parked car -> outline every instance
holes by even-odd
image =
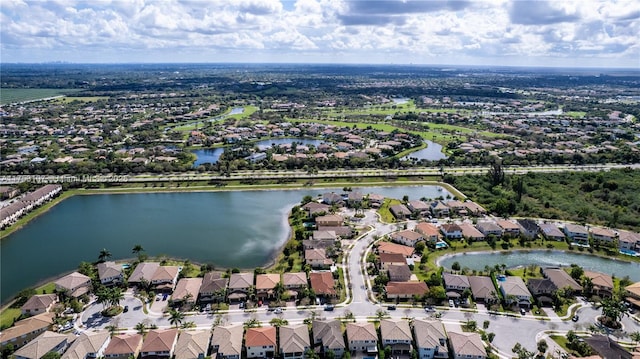
[[[424,310],[429,313],[430,312],[435,312],[435,308],[432,306],[426,306],[425,305]]]
[[[245,304],[244,302],[240,302],[239,305],[239,309],[243,309],[245,308]]]
[[[574,315],[572,318],[573,323],[574,322],[577,322],[579,320],[579,316],[578,315]]]
[[[390,305],[386,307],[388,308],[386,309],[391,310],[396,310],[396,306],[394,305]]]
[[[281,314],[283,312],[282,308],[275,308],[274,313],[277,314]]]
[[[524,316],[525,314],[526,316],[526,310],[524,308],[520,308],[520,314]]]
[[[450,299],[448,302],[449,303],[449,307],[454,307],[454,301]]]
[[[125,313],[129,311],[129,308],[126,304],[123,309],[124,314]]]
[[[327,311],[332,311],[334,310],[334,306],[332,305],[325,305],[324,310]]]

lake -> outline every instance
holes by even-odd
[[[322,140],[299,138],[276,138],[278,139],[273,139],[258,141],[253,144],[263,151],[275,145],[289,145],[295,142],[307,146],[312,145],[317,147],[324,142]],[[225,148],[211,148],[209,149],[199,149],[193,150],[190,152],[196,155],[196,159],[192,167],[197,167],[202,164],[206,163],[210,163],[212,164],[217,163]]]
[[[0,241],[0,301],[5,301],[20,290],[44,280],[75,269],[81,261],[95,261],[101,248],[107,248],[112,254],[114,260],[134,257],[130,250],[138,243],[152,256],[165,255],[223,267],[251,268],[269,265],[274,255],[288,238],[289,230],[286,217],[289,210],[306,195],[314,196],[332,190],[340,193],[341,189],[299,189],[297,190],[193,192],[114,194],[75,196],[63,201],[22,228]],[[377,193],[393,198],[401,198],[407,194],[412,200],[424,197],[433,198],[450,194],[446,190],[438,191],[438,186],[362,187],[362,193]]]
[[[426,160],[435,161],[442,159],[446,159],[447,157],[442,151],[442,147],[441,145],[428,140],[423,141],[427,144],[426,148],[413,152],[402,158],[407,159],[414,158],[418,160],[422,160],[422,159]]]
[[[620,261],[591,255],[567,251],[541,250],[522,251],[503,252],[483,252],[453,255],[443,258],[438,262],[440,266],[450,269],[454,262],[459,262],[462,268],[466,267],[472,270],[483,270],[487,264],[490,267],[497,265],[505,264],[507,268],[511,268],[532,265],[543,266],[561,266],[565,267],[575,263],[587,270],[595,271],[619,277],[629,276],[632,281],[640,281],[640,263]]]
[[[210,163],[212,164],[217,163],[220,157],[224,151],[224,148],[209,148],[205,149],[201,149],[193,150],[190,152],[196,155],[196,159],[192,167],[197,167],[202,164],[206,163]]]

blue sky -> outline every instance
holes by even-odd
[[[57,61],[95,63],[147,62],[270,62],[485,65],[595,67],[640,67],[640,8],[637,0],[556,0],[552,1],[494,0],[481,1],[453,0],[194,0],[64,0],[50,1],[2,0],[0,4],[0,58],[2,62],[44,62]]]

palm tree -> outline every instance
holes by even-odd
[[[136,244],[132,249],[132,253],[138,256],[139,261],[140,260],[141,254],[143,251],[144,253],[144,249],[140,244]]]
[[[170,316],[169,321],[171,325],[175,325],[177,329],[184,320],[185,316],[185,314],[181,312],[174,309],[172,309],[168,312]]]
[[[640,331],[637,331],[630,334],[630,338],[638,344],[639,342],[640,344]]]
[[[103,309],[106,309],[105,305],[110,302],[109,301],[109,294],[110,296],[109,290],[105,287],[100,286],[102,287],[97,288],[95,292],[96,298],[97,298],[96,302],[103,305]]]
[[[120,288],[116,287],[109,289],[109,300],[108,300],[111,306],[119,306],[120,302],[124,299],[124,294]]]
[[[140,322],[136,324],[134,328],[137,332],[139,334],[144,335],[146,332],[146,328],[147,330],[145,323],[141,322]]]
[[[99,258],[99,262],[103,262],[110,258],[111,258],[112,254],[105,248],[104,248],[100,251],[99,255],[98,260]]]

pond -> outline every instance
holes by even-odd
[[[441,159],[446,159],[447,157],[442,151],[442,146],[434,142],[427,140],[425,140],[427,147],[423,149],[413,152],[402,158],[405,159],[411,159],[437,161]]]
[[[302,145],[308,146],[312,145],[316,147],[325,142],[321,140],[301,138],[277,138],[275,139],[264,140],[253,143],[262,151],[263,151],[275,145],[290,145],[295,142]],[[191,150],[191,153],[196,154],[196,159],[193,165],[194,168],[202,164],[207,163],[216,164],[225,149],[223,148],[208,148],[206,149],[199,149]]]
[[[514,251],[486,252],[478,252],[463,254],[459,254],[443,257],[438,260],[438,264],[443,267],[450,269],[454,262],[459,262],[461,267],[473,270],[484,270],[486,266],[492,267],[496,265],[504,264],[507,268],[511,268],[535,265],[543,267],[548,266],[560,266],[564,267],[576,264],[582,267],[586,270],[595,271],[618,277],[628,276],[633,282],[640,281],[640,263],[622,261],[586,254],[582,254],[569,251],[545,250],[516,250]]]
[[[192,167],[197,167],[202,164],[206,163],[210,163],[212,164],[217,163],[220,157],[224,151],[224,148],[209,148],[205,149],[201,149],[193,150],[190,152],[196,155],[196,159]]]

